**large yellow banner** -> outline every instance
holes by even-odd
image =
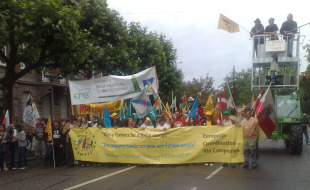
[[[108,111],[109,112],[120,111],[121,109],[121,105],[123,104],[123,100],[121,100],[117,101],[104,103],[92,104],[81,104],[77,106],[77,114],[80,115],[93,114],[93,113],[97,114],[100,113],[104,113],[105,105],[107,105]]]
[[[76,128],[72,128],[70,133],[75,159],[79,160],[95,162],[108,162],[125,163],[148,164],[179,164],[188,163],[211,162],[215,162],[236,163],[244,161],[243,152],[243,135],[242,128],[238,126],[213,126],[209,127],[192,127],[174,128],[164,131],[161,129],[147,129],[143,130],[139,129],[120,128],[116,129],[112,128],[105,128],[101,129],[95,128],[82,129]]]

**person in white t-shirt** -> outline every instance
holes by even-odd
[[[165,130],[170,128],[170,125],[167,123],[165,118],[161,117],[158,119],[159,124],[158,122],[158,126],[157,124],[156,129],[161,129]]]

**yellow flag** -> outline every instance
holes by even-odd
[[[170,116],[171,116],[171,112],[169,108],[170,108],[168,102],[166,104],[166,110],[169,115]]]
[[[47,140],[48,141],[52,141],[53,140],[52,137],[52,131],[51,120],[50,116],[49,116],[47,124],[45,131],[48,135]]]
[[[210,111],[213,116],[214,112],[214,104],[211,96],[210,94],[206,103],[206,106],[205,113],[209,111],[209,113]]]
[[[243,104],[242,109],[242,111],[244,111],[246,107],[245,104]]]
[[[239,25],[233,21],[221,14],[220,15],[218,25],[218,29],[221,29],[226,30],[226,31],[231,33],[240,32]]]
[[[252,94],[251,103],[252,107],[254,103],[254,94]]]

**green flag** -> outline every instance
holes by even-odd
[[[128,106],[125,102],[126,112],[126,118],[130,118],[131,116],[131,106]]]
[[[155,121],[158,116],[158,115],[154,109],[153,109],[147,113],[147,117],[148,115],[151,119]]]
[[[170,109],[172,109],[176,107],[176,95],[173,101],[170,106]]]

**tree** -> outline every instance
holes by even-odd
[[[244,104],[247,104],[252,101],[251,100],[252,93],[251,90],[251,85],[249,81],[251,81],[251,69],[243,70],[240,72],[236,72],[234,66],[232,70],[226,78],[225,76],[225,81],[227,81],[230,87],[233,98],[236,106],[240,106]]]
[[[1,60],[6,63],[5,72],[4,76],[0,80],[4,94],[4,109],[12,110],[12,88],[15,81],[20,78],[33,69],[41,70],[45,67],[57,68],[66,65],[71,65],[84,60],[87,54],[88,45],[85,40],[88,32],[79,29],[78,21],[80,17],[78,6],[71,5],[65,0],[34,0],[30,1],[18,0],[2,0],[0,3],[0,47],[8,46],[8,55],[1,49],[0,54]],[[21,70],[15,68],[21,63],[25,64],[25,68]]]
[[[193,80],[191,81],[183,82],[183,87],[178,93],[178,97],[180,97],[181,98],[184,94],[185,93],[187,97],[191,96],[195,99],[198,95],[198,104],[201,105],[199,104],[205,105],[209,96],[209,95],[213,95],[215,91],[213,86],[214,80],[214,79],[207,74],[206,74],[205,78],[201,77],[199,79],[193,78]]]

